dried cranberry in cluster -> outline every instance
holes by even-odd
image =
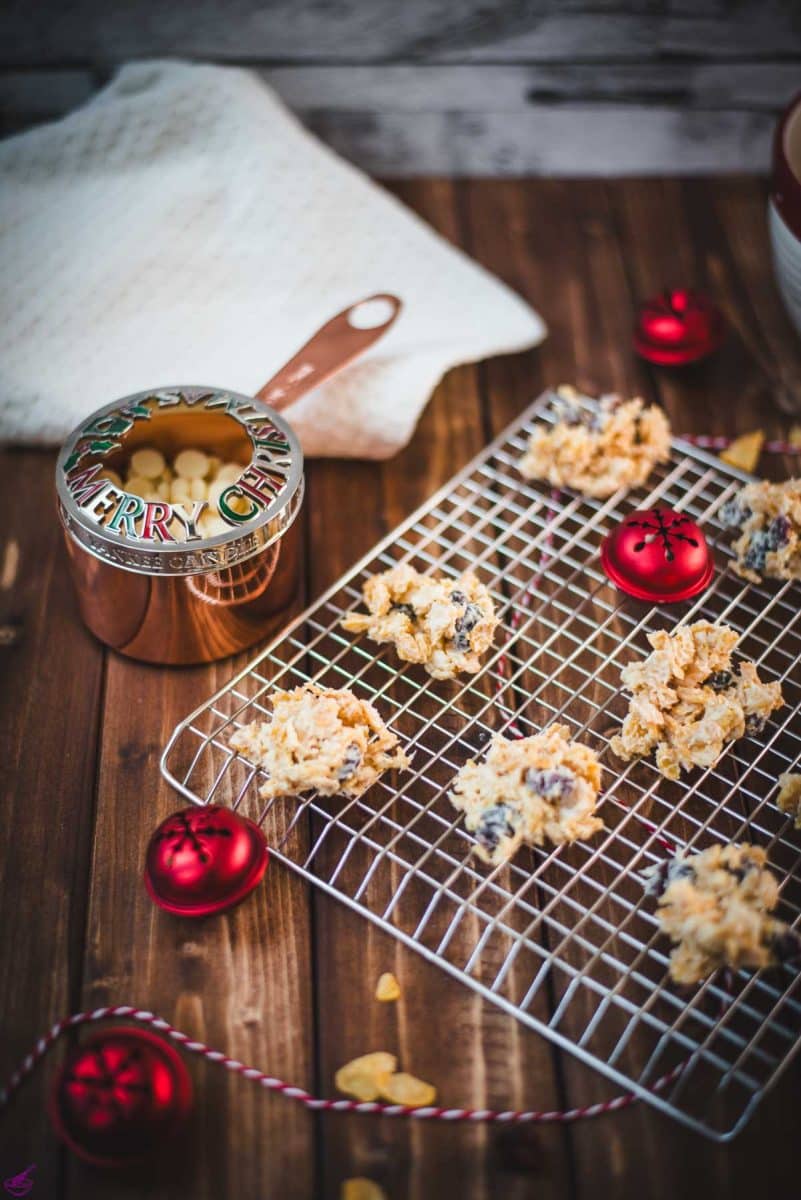
[[[719,514],[721,522],[725,527],[730,528],[741,527],[752,514],[748,508],[740,505],[736,497],[722,506]]]
[[[646,882],[645,886],[647,892],[658,897],[662,896],[669,886],[674,882],[683,878],[691,879],[695,877],[695,871],[691,864],[677,855],[671,859],[665,860],[643,872]]]
[[[347,747],[342,764],[337,773],[337,779],[341,782],[345,781],[353,776],[357,770],[361,762],[362,758],[361,750],[355,742]]]
[[[743,560],[744,567],[759,573],[763,570],[766,564],[766,556],[771,547],[768,535],[766,531],[757,531],[752,535]]]
[[[717,693],[723,692],[732,686],[734,682],[734,676],[732,672],[728,670],[721,670],[715,672],[704,681],[705,685],[710,687]]]
[[[507,804],[499,804],[486,809],[481,816],[479,824],[475,831],[476,838],[480,845],[489,852],[494,851],[503,837],[511,837],[514,833],[514,828],[511,822],[513,814],[512,810]]]
[[[391,611],[399,611],[403,613],[411,620],[415,620],[415,612],[413,606],[407,603],[394,602],[391,606]]]
[[[561,770],[557,769],[546,770],[530,768],[525,772],[525,780],[526,786],[539,795],[548,800],[562,801],[568,798],[574,791],[576,781],[574,773],[566,769]]]
[[[769,525],[767,532],[768,549],[775,552],[783,547],[789,540],[790,528],[790,522],[787,516],[783,514],[779,514]]]
[[[771,949],[777,961],[781,963],[791,963],[801,961],[801,938],[793,929],[786,929],[774,937],[771,943]]]

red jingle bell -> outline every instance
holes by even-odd
[[[268,859],[267,841],[258,825],[230,809],[213,805],[188,807],[175,813],[164,821],[151,836],[147,852],[144,877],[147,888],[154,901],[165,910],[176,915],[199,917],[215,914],[239,902],[254,889],[264,876]]]
[[[714,570],[713,558],[702,530],[690,517],[663,506],[634,511],[604,538],[601,548],[601,564],[609,579],[622,590],[638,599],[655,603],[671,603],[686,600],[702,591],[711,580]]]
[[[667,290],[646,302],[640,308],[634,334],[634,348],[639,355],[652,363],[669,366],[687,365],[707,357],[720,346],[723,336],[723,320],[719,309],[703,294],[690,289]]]
[[[123,1166],[147,1157],[174,1135],[190,1111],[192,1103],[191,1081],[185,1065],[174,1047],[152,1032],[137,1028],[120,1028],[97,1033],[70,1054],[55,1082],[50,1098],[50,1115],[58,1135],[79,1157],[98,1166]]]

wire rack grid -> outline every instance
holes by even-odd
[[[776,806],[777,777],[801,759],[800,614],[796,584],[748,585],[729,569],[718,511],[749,477],[681,440],[643,488],[596,501],[525,481],[516,469],[534,422],[554,420],[548,393],[298,618],[243,671],[176,727],[162,758],[162,774],[193,803],[221,803],[242,811],[263,825],[275,857],[616,1083],[694,1128],[722,1142],[737,1133],[798,1050],[801,1015],[798,974],[787,965],[759,973],[719,973],[688,993],[669,982],[669,945],[658,929],[654,901],[643,890],[641,872],[676,848],[701,849],[717,841],[745,840],[763,845],[780,883],[779,916],[801,927],[801,836]],[[781,680],[786,703],[761,735],[735,743],[715,766],[669,783],[648,760],[623,765],[608,747],[626,709],[619,671],[648,652],[647,633],[702,618],[727,622],[741,633],[740,651],[758,664],[762,678]],[[474,841],[448,800],[449,784],[467,758],[480,754],[492,732],[530,735],[556,719],[600,754],[604,768],[603,831],[589,841],[547,850],[521,850],[510,863],[490,869],[473,855]],[[269,716],[269,693],[310,681],[347,688],[373,701],[413,754],[410,771],[384,778],[360,798],[286,797],[264,803],[258,798],[259,770],[227,746],[235,727]],[[338,626],[345,610],[360,606],[362,581],[402,560],[421,570],[477,571],[493,597],[502,626],[479,674],[444,684]],[[703,523],[719,563],[713,584],[693,602],[659,609],[624,597],[607,581],[598,564],[602,536],[628,511],[658,502],[678,508]]]

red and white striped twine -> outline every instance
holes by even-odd
[[[420,1120],[431,1120],[512,1123],[567,1123],[624,1109],[639,1099],[634,1093],[623,1094],[606,1101],[562,1111],[513,1110],[503,1111],[432,1106],[414,1108],[393,1104],[342,1099],[316,1098],[303,1088],[296,1087],[195,1040],[152,1012],[126,1005],[118,1005],[77,1013],[56,1023],[36,1044],[0,1093],[0,1111],[4,1108],[17,1090],[63,1033],[80,1025],[113,1018],[125,1018],[150,1027],[190,1051],[273,1092],[277,1092],[313,1111],[348,1112],[389,1117],[410,1117]],[[657,1091],[667,1086],[677,1078],[683,1067],[683,1063],[653,1083],[653,1090]]]
[[[721,450],[727,448],[735,439],[731,437],[722,435],[698,435],[685,433],[680,435],[681,439],[702,449]],[[801,455],[801,442],[774,439],[766,441],[762,448],[764,452],[786,455]]]

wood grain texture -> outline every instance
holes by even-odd
[[[801,51],[801,28],[796,7],[785,0],[724,0],[716,4],[638,0],[609,4],[591,0],[490,0],[470,0],[457,6],[443,0],[398,5],[394,0],[345,0],[337,5],[298,3],[294,0],[227,0],[192,0],[191,5],[166,5],[157,0],[79,0],[64,7],[53,0],[33,5],[24,0],[7,0],[0,14],[0,62],[4,64],[118,62],[135,57],[175,54],[240,61],[344,62],[456,61],[531,62],[626,62],[683,57],[708,60],[786,58]]]
[[[133,58],[173,56],[253,67],[323,140],[364,169],[383,176],[569,174],[592,175],[765,170],[775,118],[801,83],[801,20],[793,0],[620,0],[612,5],[591,0],[495,0],[454,5],[442,1],[346,0],[333,6],[305,0],[231,0],[193,0],[174,6],[151,0],[82,0],[68,6],[12,0],[0,9],[0,132],[11,133],[68,111],[123,62]]]
[[[6,515],[0,541],[0,627],[5,631],[0,648],[0,761],[2,765],[0,865],[0,1072],[5,1079],[19,1059],[23,1046],[32,1044],[42,1031],[79,1002],[95,799],[96,769],[105,662],[101,650],[79,624],[76,605],[67,584],[66,554],[54,512],[53,457],[49,454],[0,450],[0,507]],[[44,1108],[52,1063],[28,1084],[13,1112],[0,1125],[0,1179],[36,1161],[42,1194],[59,1195],[64,1157],[49,1134]]]
[[[228,678],[239,660],[206,668],[161,671],[105,654],[77,625],[56,521],[15,502],[21,494],[50,497],[52,455],[6,451],[0,464],[0,508],[9,515],[0,542],[0,625],[23,631],[16,644],[0,648],[0,734],[6,784],[1,809],[8,835],[0,846],[0,1068],[7,1071],[40,1032],[71,1007],[130,1001],[154,1008],[187,1031],[281,1076],[330,1095],[335,1067],[368,1048],[397,1050],[404,1066],[434,1081],[446,1103],[505,1107],[583,1105],[612,1095],[612,1086],[347,909],[273,864],[260,890],[232,914],[188,925],[153,908],[140,880],[146,840],[157,822],[180,804],[158,775],[158,755],[175,722]],[[769,271],[764,224],[765,185],[760,180],[417,182],[393,187],[401,199],[537,306],[550,332],[539,350],[452,371],[439,386],[409,447],[387,464],[312,461],[305,509],[306,590],[310,600],[452,474],[544,386],[570,380],[597,392],[617,386],[663,402],[679,430],[736,432],[761,424],[777,435],[787,430],[787,392],[801,367],[801,346],[784,318]],[[714,1147],[645,1106],[593,1122],[510,1131],[337,1116],[315,1117],[207,1064],[190,1060],[197,1100],[188,1137],[166,1157],[124,1178],[91,1171],[59,1150],[42,1108],[55,1061],[37,1072],[0,1126],[0,1178],[36,1161],[39,1172],[33,1196],[186,1198],[338,1197],[341,1179],[361,1173],[382,1182],[391,1200],[569,1198],[747,1200],[759,1186],[792,1195],[795,1110],[801,1070],[792,1067],[731,1147]],[[686,372],[653,370],[631,353],[630,330],[637,301],[673,279],[708,287],[725,305],[729,334],[717,357]],[[383,970],[395,971],[404,993],[397,1005],[379,1005],[372,995]],[[577,1007],[569,1014],[577,1029],[586,1015]]]

